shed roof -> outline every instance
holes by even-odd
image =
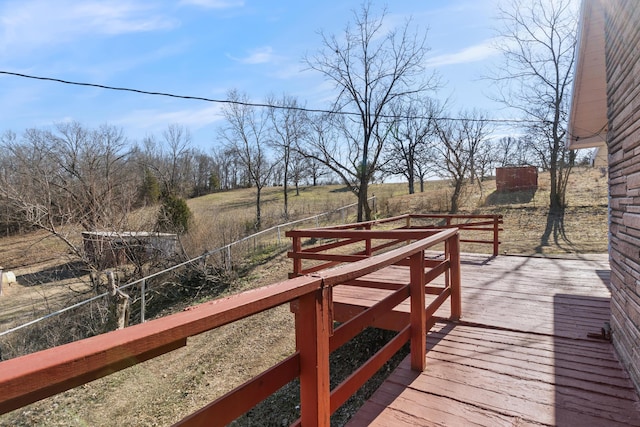
[[[582,3],[579,27],[578,42],[573,91],[569,122],[569,136],[568,147],[573,149],[599,147],[606,145],[607,122],[607,103],[605,58],[604,9],[603,0],[583,0]]]

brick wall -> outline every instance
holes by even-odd
[[[609,130],[608,138],[610,194],[610,253],[612,296],[612,324],[614,343],[616,349],[636,385],[640,390],[640,49],[640,9],[638,0],[607,0],[607,14],[605,22],[608,112]]]

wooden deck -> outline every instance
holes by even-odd
[[[427,369],[422,374],[411,370],[407,357],[350,422],[350,426],[375,425],[515,426],[543,425],[558,426],[640,426],[640,400],[630,380],[618,361],[611,342],[586,337],[588,333],[598,333],[609,318],[609,269],[607,255],[591,255],[576,259],[558,259],[506,256],[494,258],[465,254],[462,265],[463,318],[460,323],[440,322],[427,335]],[[351,286],[338,286],[334,291],[336,318],[357,311],[359,306],[369,305],[389,291]],[[375,274],[391,276],[400,284],[407,279],[400,266]],[[448,309],[441,309],[436,315],[448,317]],[[406,309],[399,307],[397,315],[401,317]]]

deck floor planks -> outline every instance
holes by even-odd
[[[490,258],[464,254],[462,268],[463,317],[461,324],[438,323],[427,336],[427,370],[421,374],[412,371],[407,357],[350,422],[350,426],[373,425],[471,425],[640,426],[640,404],[637,392],[618,361],[610,343],[586,338],[586,332],[597,332],[609,318],[608,264],[606,256],[588,256],[581,260],[516,257]],[[345,286],[334,289],[334,300],[338,306],[342,303],[371,305],[390,291],[366,289]],[[394,281],[401,283],[401,269],[393,269]],[[448,317],[448,301],[436,315]],[[379,272],[375,280],[384,280],[385,272]],[[403,312],[409,311],[404,303],[396,309]]]
[[[541,334],[562,335],[571,338],[582,338],[591,332],[598,332],[609,318],[609,292],[601,277],[608,278],[608,265],[606,256],[592,256],[584,260],[566,259],[550,259],[513,256],[490,258],[464,253],[462,265],[462,297],[463,321],[516,330],[525,330]],[[334,288],[334,300],[338,308],[342,304],[370,306],[392,292],[384,289],[372,289],[346,285]],[[373,277],[365,276],[365,280],[384,280],[388,278],[395,283],[403,283],[408,275],[407,267],[395,267],[391,269],[379,271]],[[445,303],[436,315],[440,317],[449,317],[449,304]],[[400,312],[409,313],[409,303],[406,301],[396,308]],[[427,296],[427,303],[435,297]],[[444,283],[442,278],[435,282]]]

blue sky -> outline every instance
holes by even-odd
[[[339,35],[361,2],[332,0],[317,1],[199,0],[165,1],[118,0],[109,1],[50,0],[2,0],[0,4],[0,70],[69,80],[220,99],[232,88],[246,92],[253,101],[260,102],[270,93],[294,95],[310,108],[325,108],[333,93],[331,86],[316,72],[305,69],[302,59],[305,53],[313,53],[322,46],[318,30]],[[75,120],[91,128],[106,123],[122,127],[131,140],[139,140],[149,134],[158,134],[170,124],[181,124],[190,129],[195,144],[206,149],[216,142],[216,128],[221,124],[220,105],[216,104],[110,91],[0,75],[0,132],[11,130],[19,134],[29,127],[46,127],[60,121]],[[428,29],[428,66],[441,74],[445,85],[436,96],[450,99],[453,110],[476,107],[487,110],[492,117],[515,117],[485,97],[490,90],[489,82],[479,79],[490,67],[500,65],[500,56],[491,47],[497,0],[394,0],[387,3],[387,25],[392,26],[411,16],[414,23]],[[385,3],[375,2],[378,11]]]

